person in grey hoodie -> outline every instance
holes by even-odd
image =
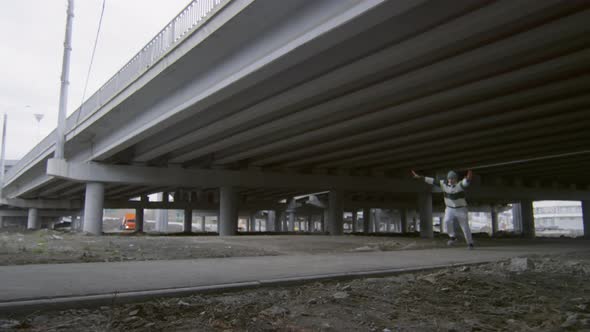
[[[436,182],[434,178],[422,176],[411,170],[413,177],[417,179],[422,179],[429,184],[440,187],[443,193],[446,208],[443,222],[446,226],[450,239],[446,244],[453,245],[456,241],[454,226],[455,219],[462,228],[469,250],[473,249],[473,243],[472,236],[468,221],[468,212],[464,189],[469,185],[473,175],[472,171],[468,170],[467,175],[460,181],[458,181],[458,174],[452,170],[448,172],[446,181],[442,180]]]

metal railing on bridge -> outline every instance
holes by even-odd
[[[195,31],[217,12],[232,0],[193,0],[129,61],[77,109],[68,119],[67,130],[71,130],[80,119],[84,119],[87,114],[91,114],[113,98],[160,60],[187,36]],[[55,141],[55,129],[22,158],[11,170],[6,176],[6,181],[10,182],[27,165],[32,162],[39,156],[48,152]],[[71,120],[75,117],[76,121]]]
[[[149,42],[127,63],[83,104],[83,108],[88,108],[93,109],[101,106],[117,94],[125,87],[158,61],[178,42],[184,37],[204,23],[211,13],[215,12],[231,0],[194,0],[188,5]]]

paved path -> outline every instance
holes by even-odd
[[[498,247],[481,248],[471,251],[460,248],[402,251],[329,254],[288,256],[274,256],[162,261],[29,265],[0,267],[0,311],[46,306],[63,307],[68,305],[103,304],[112,302],[114,296],[121,302],[166,295],[181,295],[200,291],[226,289],[234,287],[252,287],[289,282],[327,278],[393,274],[401,271],[425,269],[443,266],[493,261],[516,256],[535,254],[562,253],[590,249],[587,241],[572,241],[571,244]]]

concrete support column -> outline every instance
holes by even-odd
[[[380,232],[381,224],[380,226],[381,214],[381,210],[379,209],[372,209],[371,217],[372,223],[372,230],[374,233],[378,233]]]
[[[494,205],[491,205],[491,222],[492,236],[494,236],[497,234],[498,230],[498,214],[496,210]]]
[[[78,217],[74,215],[72,215],[71,217],[70,215],[71,221],[71,226],[70,224],[71,231],[79,231],[79,225],[81,222],[81,218],[82,218],[81,216],[79,221],[78,218]],[[83,215],[82,213],[81,215]]]
[[[136,226],[135,228],[136,232],[140,233],[144,231],[144,211],[143,207],[141,207],[135,209],[135,214]]]
[[[219,234],[221,236],[227,236],[236,235],[237,231],[238,219],[238,201],[239,197],[237,192],[234,187],[225,186],[220,188],[220,211]]]
[[[281,214],[281,232],[288,232],[289,230],[288,220],[286,220],[290,217],[287,215],[287,211],[283,211]]]
[[[189,234],[192,233],[192,208],[189,207],[184,209],[184,222],[183,233]]]
[[[520,203],[514,203],[516,204],[512,204],[512,213],[513,225],[514,233],[519,234],[523,233],[522,232],[522,218],[521,207]]]
[[[275,232],[281,231],[280,230],[280,218],[277,217],[277,214],[275,210],[269,210],[267,216],[270,227],[266,229],[268,230],[266,231],[271,230]]]
[[[314,231],[313,214],[311,213],[309,213],[307,221],[307,231],[311,233],[312,232]]]
[[[168,212],[167,208],[162,210],[157,210],[156,217],[156,226],[155,228],[157,232],[167,232],[168,220]],[[169,201],[169,194],[166,192],[162,193],[158,193],[157,197],[158,201],[167,202]]]
[[[249,218],[248,216],[247,227],[247,231],[250,232],[254,232],[256,228],[255,223],[256,222],[255,219],[254,213],[250,213]]]
[[[295,229],[296,216],[294,208],[289,210],[287,210],[287,229],[289,232],[293,232]]]
[[[355,233],[357,232],[357,211],[358,210],[354,209],[352,211],[352,232]]]
[[[40,220],[38,210],[37,208],[29,208],[28,212],[27,229],[31,230],[35,230],[40,228]]]
[[[103,215],[104,195],[104,183],[90,182],[86,184],[84,212],[84,220],[83,231],[94,235],[98,235],[102,234]]]
[[[136,232],[140,233],[144,232],[144,208],[143,206],[135,209],[135,214],[136,226],[135,228]],[[141,202],[145,203],[149,201],[149,197],[146,195],[142,196],[141,197]]]
[[[328,219],[328,230],[331,235],[343,235],[343,212],[342,191],[330,191],[329,196]]]
[[[363,208],[363,233],[368,234],[370,231],[370,223],[371,209],[369,208]]]
[[[201,230],[202,232],[206,232],[206,216],[202,216],[201,219]]]
[[[433,229],[432,204],[432,193],[421,193],[418,197],[418,203],[420,218],[420,233],[421,237],[426,238],[434,238]]]
[[[583,218],[583,225],[584,237],[586,238],[590,238],[590,200],[586,200],[581,202]]]
[[[401,209],[399,210],[400,214],[400,233],[405,234],[408,232],[407,211],[406,209]]]
[[[322,232],[328,232],[328,227],[329,213],[329,209],[324,209],[321,220],[321,228]]]
[[[528,238],[534,238],[535,236],[534,214],[533,213],[533,204],[531,200],[522,200],[520,203],[521,208],[522,226],[522,233],[523,237]]]

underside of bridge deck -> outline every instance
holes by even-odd
[[[336,191],[345,207],[415,207],[430,187],[410,179],[409,169],[439,177],[451,168],[462,174],[470,168],[477,174],[469,193],[470,202],[483,206],[541,199],[590,200],[590,180],[584,173],[590,165],[590,120],[588,109],[590,102],[590,1],[455,1],[451,4],[439,1],[231,1],[207,23],[210,28],[186,37],[178,47],[104,105],[80,119],[81,109],[70,117],[65,161],[54,160],[47,166],[52,150],[49,138],[44,151],[15,169],[3,191],[6,199],[81,201],[90,181],[104,183],[105,206],[123,206],[131,198],[161,192],[199,193],[201,198],[190,204],[223,204],[224,200],[262,209],[284,208],[279,201],[315,192]],[[231,188],[226,196],[219,188]]]

